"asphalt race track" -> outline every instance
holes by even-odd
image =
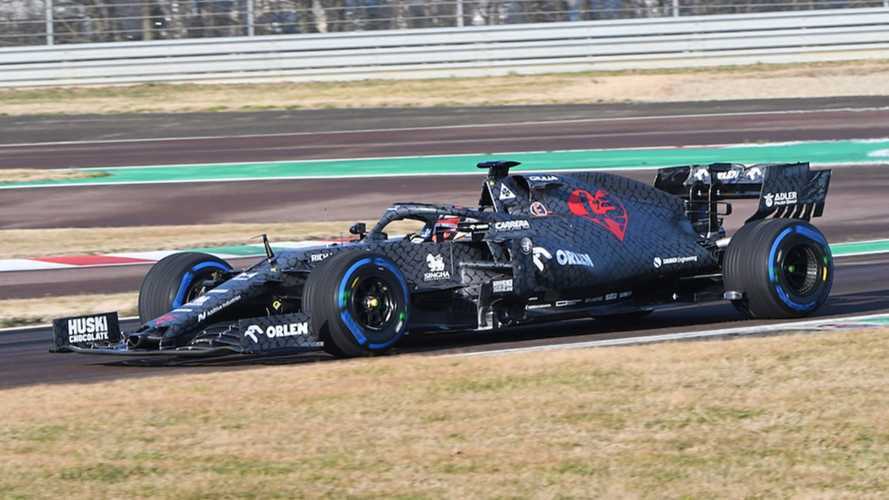
[[[239,356],[213,359],[165,362],[154,360],[126,360],[92,355],[47,353],[51,333],[47,328],[26,330],[20,333],[0,333],[0,388],[46,383],[89,382],[156,375],[242,369],[253,366],[335,361],[324,354],[254,358]],[[619,325],[600,323],[594,320],[482,333],[440,334],[405,338],[393,352],[432,355],[579,342],[615,338],[635,337],[675,332],[700,331],[737,326],[777,323],[773,321],[744,321],[731,305],[723,303],[675,307],[660,311],[634,324]],[[832,296],[816,317],[839,317],[852,315],[889,312],[889,283],[886,278],[889,255],[869,257],[856,257],[838,260]]]
[[[885,98],[763,101],[748,103],[521,107],[492,109],[339,111],[193,115],[45,118],[0,118],[0,168],[32,168],[349,157],[507,151],[715,144],[767,141],[889,137],[889,109]],[[78,227],[374,218],[392,201],[409,199],[475,204],[481,177],[436,177],[434,183],[420,177],[371,180],[281,181],[9,190],[0,192],[0,228]],[[40,329],[0,333],[0,387],[76,381],[85,382],[158,374],[240,369],[258,364],[327,360],[322,355],[262,359],[230,359],[160,365],[152,362],[123,367],[119,361],[91,356],[47,354],[49,331]],[[748,325],[728,304],[714,304],[662,310],[640,323],[618,327],[587,321],[493,333],[445,335],[406,339],[398,352],[442,353],[648,335]],[[877,166],[836,167],[824,218],[815,221],[833,242],[889,237],[888,168]],[[141,265],[109,268],[0,273],[0,298],[135,290],[147,268]],[[889,255],[839,258],[833,296],[820,317],[889,312]],[[738,204],[732,227],[739,224],[750,210]],[[653,172],[632,172],[629,176],[650,181]]]
[[[884,97],[709,104],[552,106],[479,109],[332,111],[311,112],[192,115],[156,115],[123,117],[115,130],[110,117],[73,117],[64,119],[0,118],[0,168],[40,168],[114,165],[121,166],[324,158],[355,158],[388,155],[413,155],[743,143],[750,142],[889,137],[889,108]],[[84,227],[310,220],[346,220],[358,217],[374,217],[393,201],[410,201],[414,198],[470,204],[476,203],[480,176],[434,177],[434,182],[418,177],[375,179],[273,181],[54,188],[50,191],[12,190],[0,194],[0,229],[60,227]],[[263,135],[272,123],[282,128],[272,136]],[[311,125],[324,132],[310,134],[304,130]],[[883,179],[868,179],[870,187]]]
[[[0,118],[0,168],[49,168],[233,162],[331,158],[346,158],[463,153],[717,144],[760,141],[822,140],[889,136],[889,103],[885,97],[851,98],[654,104],[523,106],[492,108],[443,108],[297,111],[279,112],[112,116],[75,116],[56,119],[38,118]]]

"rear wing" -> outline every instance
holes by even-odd
[[[790,218],[808,220],[822,215],[832,173],[829,169],[813,171],[808,163],[743,165],[727,163],[716,163],[708,165],[683,166],[659,169],[655,183],[656,188],[688,200],[690,211],[700,210],[704,204],[712,218],[716,216],[716,202],[735,199],[759,199],[758,209],[747,222],[772,216],[779,218]]]

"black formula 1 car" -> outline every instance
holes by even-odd
[[[783,318],[810,315],[827,300],[833,277],[831,252],[824,235],[807,221],[822,214],[830,180],[830,170],[812,171],[807,163],[757,165],[717,164],[659,169],[654,187],[610,173],[509,173],[518,162],[501,161],[478,164],[488,170],[477,209],[406,202],[393,205],[370,231],[361,223],[351,227],[352,242],[274,253],[266,239],[267,258],[248,269],[236,270],[220,258],[200,253],[178,253],[160,260],[146,275],[139,294],[140,328],[121,333],[116,312],[55,320],[52,351],[145,356],[155,354],[174,356],[295,352],[322,349],[336,356],[353,357],[385,352],[408,333],[483,330],[577,318],[629,318],[649,313],[659,305],[727,299],[751,318]],[[730,239],[721,224],[735,199],[758,199],[758,209]],[[416,221],[417,232],[389,238],[386,228],[396,221]]]

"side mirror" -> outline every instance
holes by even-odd
[[[366,224],[362,222],[355,224],[351,226],[349,230],[350,234],[357,235],[362,237],[366,234],[367,230]]]

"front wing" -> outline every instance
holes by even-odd
[[[53,323],[53,337],[50,351],[126,356],[168,356],[172,357],[199,356],[214,356],[230,354],[252,354],[297,353],[315,351],[323,347],[323,342],[311,329],[308,315],[300,313],[252,318],[212,325],[201,332],[188,344],[177,348],[156,349],[134,347],[135,333],[121,332],[118,315],[114,312],[86,316],[57,319]]]

